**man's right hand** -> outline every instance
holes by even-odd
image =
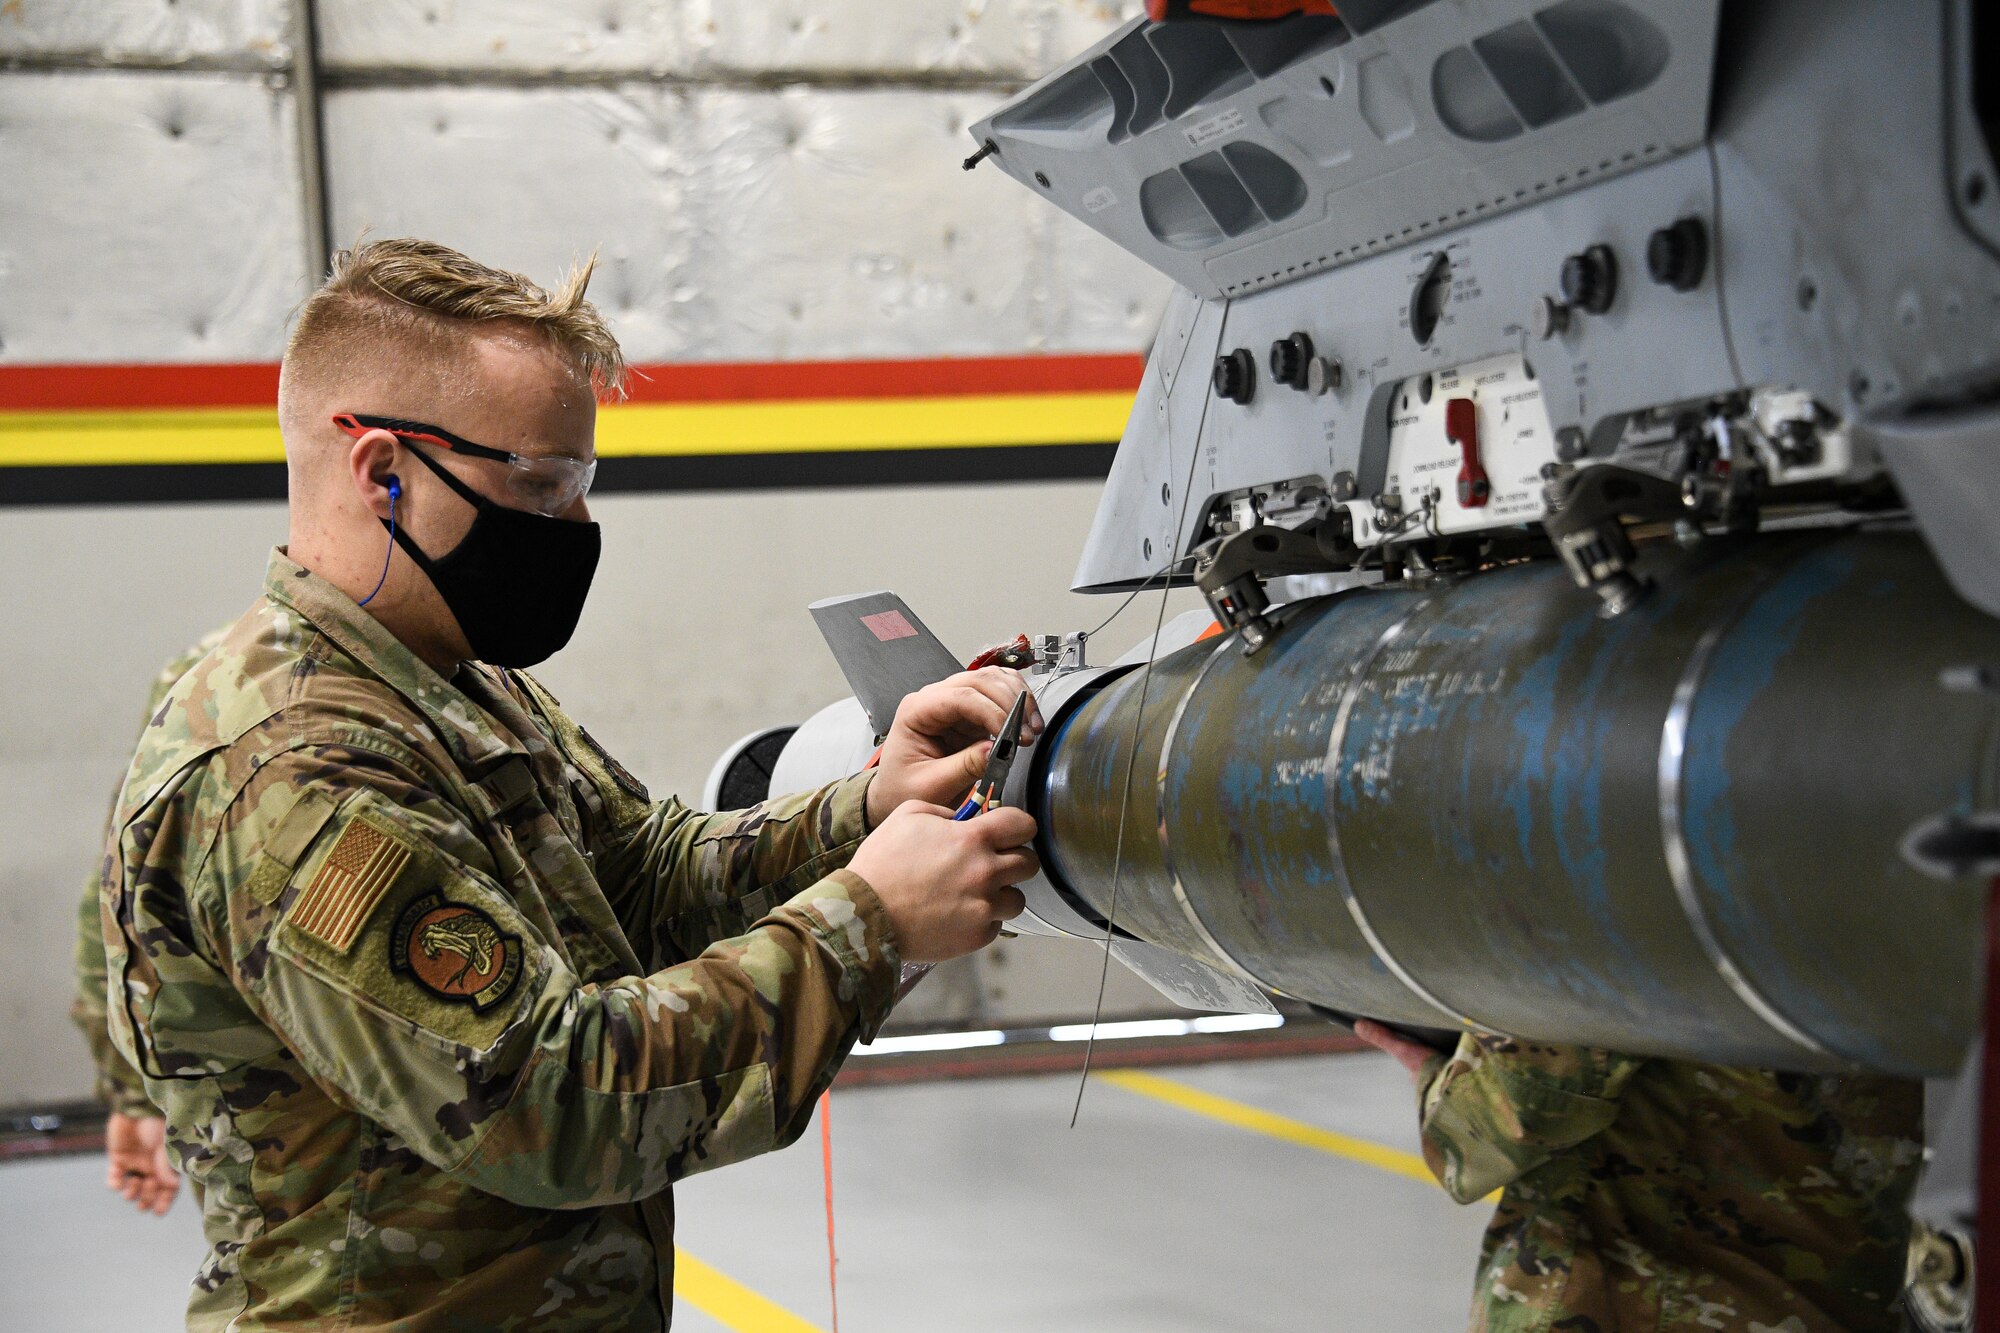
[[[158,1117],[135,1117],[113,1112],[106,1121],[107,1186],[137,1206],[141,1211],[162,1215],[168,1211],[180,1187],[180,1178],[170,1161],[164,1143],[165,1121]]]
[[[1002,923],[1023,912],[1026,900],[1015,885],[1037,873],[1040,863],[1027,845],[1036,834],[1036,821],[1018,809],[1001,807],[961,822],[952,822],[950,809],[910,800],[897,807],[855,852],[848,867],[872,887],[890,917],[905,962],[935,963],[977,951],[997,938]]]

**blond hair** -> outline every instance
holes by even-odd
[[[446,353],[459,349],[479,325],[500,323],[524,326],[588,381],[599,398],[623,397],[628,374],[622,350],[597,308],[584,297],[595,266],[595,255],[573,267],[553,294],[519,274],[484,265],[447,246],[418,239],[396,238],[360,242],[334,255],[328,280],[304,302],[285,351],[284,378],[314,380],[330,378],[353,363],[364,343],[418,344]]]

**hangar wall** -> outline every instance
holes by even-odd
[[[95,853],[103,810],[136,728],[140,694],[160,661],[253,596],[266,549],[283,535],[276,499],[227,503],[226,471],[167,440],[221,438],[245,425],[121,388],[129,367],[275,363],[293,310],[326,246],[372,235],[424,234],[546,280],[595,248],[601,261],[594,293],[635,359],[672,384],[686,363],[736,362],[733,380],[782,398],[802,362],[895,361],[875,368],[859,412],[880,397],[889,416],[960,360],[1143,350],[1166,292],[1159,278],[992,172],[963,173],[964,124],[1119,20],[1121,6],[1096,0],[18,0],[0,8],[0,685],[13,723],[0,734],[0,1106],[83,1095],[84,1056],[64,1020],[74,888]],[[1016,632],[1093,625],[1110,607],[1064,589],[1096,497],[1074,454],[1013,447],[941,471],[934,449],[851,457],[872,485],[790,486],[780,460],[761,474],[701,455],[598,503],[606,529],[604,572],[575,644],[541,674],[582,718],[656,788],[694,796],[711,760],[730,739],[761,725],[796,720],[845,691],[802,607],[819,596],[894,585],[966,652]],[[1005,944],[911,998],[909,1021],[1023,1021],[1086,1013],[1096,983],[1096,955],[1068,944]],[[70,466],[77,419],[152,469]],[[1107,442],[1101,410],[1065,436],[1061,422],[1014,443]],[[673,433],[685,419],[615,407],[624,437]],[[1159,1002],[1114,969],[1111,1012],[1152,1010]],[[84,399],[51,397],[52,367],[84,367]],[[64,503],[30,503],[29,474],[61,476]],[[846,455],[822,440],[819,480],[840,474]],[[1138,611],[1111,643],[1141,635]]]

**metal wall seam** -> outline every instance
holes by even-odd
[[[330,244],[330,217],[327,186],[316,0],[293,0],[293,59],[291,78],[296,109],[302,217],[308,280],[315,283],[327,270],[332,252]]]

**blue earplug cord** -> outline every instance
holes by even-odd
[[[365,608],[381,590],[386,582],[386,576],[395,546],[396,505],[401,493],[400,481],[392,474],[388,477],[390,506],[389,523],[389,539],[380,576],[374,589],[357,604]]]

